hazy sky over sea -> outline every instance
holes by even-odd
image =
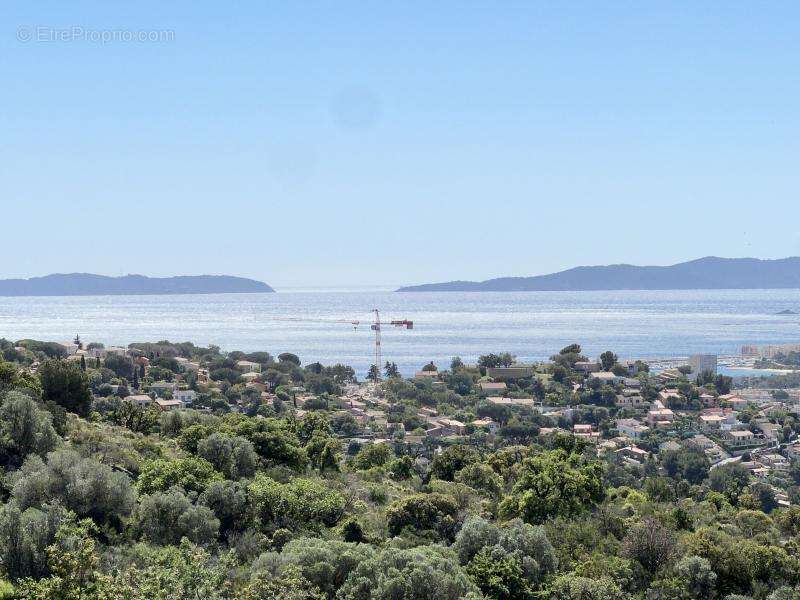
[[[800,254],[798,145],[800,138],[800,38],[797,34],[800,5],[788,2],[645,3],[463,2],[81,2],[9,0],[0,9],[0,202],[4,247],[0,278],[80,271],[116,275],[132,272],[154,275],[221,273],[255,277],[276,286],[379,285],[538,274],[582,264],[667,264],[706,255],[776,257]]]

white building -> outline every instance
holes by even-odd
[[[181,404],[185,406],[192,405],[195,400],[197,395],[194,390],[183,390],[177,389],[173,391],[173,399],[181,402]]]
[[[695,375],[708,371],[716,374],[717,370],[717,355],[713,354],[694,354],[689,357],[688,362],[689,365],[692,369],[692,373]]]

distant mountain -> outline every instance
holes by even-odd
[[[267,283],[241,277],[204,275],[198,276],[183,276],[160,278],[152,278],[140,275],[130,275],[115,277],[81,273],[55,274],[27,279],[12,279],[0,280],[0,296],[76,296],[99,295],[150,295],[267,292],[275,292]]]
[[[456,281],[403,287],[398,290],[402,292],[443,291],[562,291],[705,289],[747,289],[800,288],[800,256],[775,260],[763,260],[750,258],[730,259],[714,257],[707,257],[669,266],[637,266],[624,264],[604,266],[582,266],[552,274],[529,277],[505,277],[478,282],[468,281]]]

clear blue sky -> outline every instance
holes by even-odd
[[[800,76],[800,8],[793,2],[558,3],[554,2],[369,2],[82,2],[9,0],[0,9],[0,196],[4,249],[0,277],[43,275],[52,272],[142,273],[152,275],[220,273],[250,276],[276,285],[399,284],[544,273],[581,264],[668,264],[705,255],[779,257],[800,254]],[[161,42],[89,40],[111,30],[173,32]],[[49,31],[85,30],[66,40],[51,40]]]

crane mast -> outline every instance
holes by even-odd
[[[376,371],[375,384],[379,383],[381,379],[382,359],[381,336],[381,330],[383,325],[388,325],[408,329],[413,329],[413,321],[407,320],[393,320],[386,322],[381,321],[379,309],[374,309],[370,312],[374,313],[374,320],[370,327],[375,335],[374,352]],[[300,317],[275,318],[280,321],[301,322],[334,323],[344,323],[352,325],[356,330],[361,323],[359,320],[315,318]]]

